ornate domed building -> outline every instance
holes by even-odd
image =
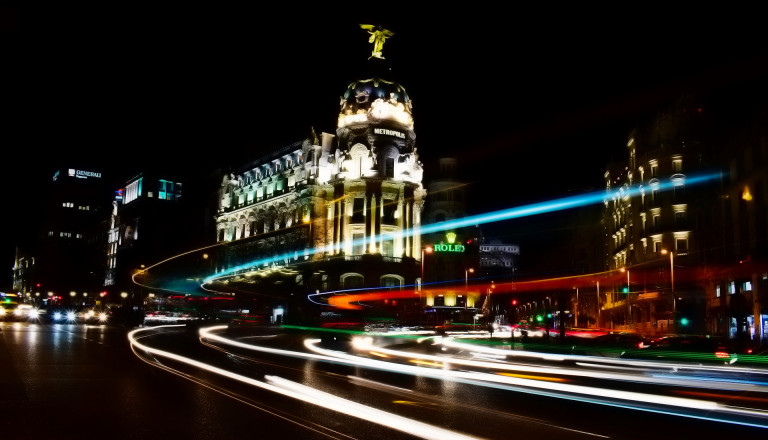
[[[325,308],[334,292],[361,289],[387,290],[390,295],[370,308],[404,319],[415,319],[421,312],[418,291],[421,247],[420,226],[426,191],[422,184],[422,165],[417,154],[411,101],[403,86],[379,74],[351,83],[341,96],[336,135],[324,132],[318,137],[313,130],[306,139],[277,150],[222,176],[216,216],[218,246],[211,268],[214,274],[206,280],[206,289],[260,299],[259,306],[273,321],[286,322],[317,316],[317,312],[334,314]]]

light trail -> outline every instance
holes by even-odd
[[[440,369],[430,368],[361,357],[337,351],[320,348],[317,339],[305,341],[305,347],[323,358],[335,358],[335,362],[345,362],[354,366],[417,376],[448,380],[474,385],[528,393],[558,398],[678,416],[764,428],[768,428],[768,412],[760,410],[723,405],[714,401],[675,397],[570,384],[548,382],[530,379],[467,371],[454,371],[447,368],[452,364],[499,370],[521,368],[513,365],[506,366],[502,362],[475,361],[394,350],[372,345],[364,339],[356,341],[353,345],[359,348],[372,347],[376,352],[438,363],[444,367]],[[211,338],[220,342],[252,350],[276,353],[276,349],[246,344],[212,334],[216,330],[221,330],[224,326],[200,329],[200,337]],[[670,383],[655,377],[653,383],[669,385],[679,384],[682,379]],[[527,367],[524,371],[547,372],[553,371]],[[559,368],[555,374],[579,374]],[[309,353],[290,352],[292,356],[309,357]],[[606,379],[603,372],[599,372],[596,377]],[[713,384],[707,381],[707,388]],[[585,355],[583,359],[591,358]]]
[[[162,327],[178,327],[174,325],[137,329],[129,332],[128,339],[132,349],[136,348],[147,353],[179,362],[253,386],[270,391],[373,423],[404,432],[421,438],[433,440],[465,440],[478,439],[457,432],[424,423],[371,407],[293,382],[274,376],[266,376],[267,382],[261,381],[170,352],[153,348],[139,342],[136,335]],[[206,329],[200,329],[201,334]]]
[[[502,210],[424,225],[419,228],[403,230],[387,234],[387,236],[396,239],[409,237],[415,234],[426,234],[445,230],[495,222],[560,211],[604,202],[609,195],[603,190],[594,192],[526,205],[519,207]],[[203,284],[207,284],[217,280],[226,278],[235,273],[281,261],[289,261],[295,258],[296,250],[267,258],[260,259],[230,268],[219,273],[208,277],[203,280]],[[684,182],[686,186],[702,184],[723,177],[723,173],[710,173],[697,176],[687,176]],[[633,197],[645,192],[646,188],[642,185],[620,188],[621,197]],[[319,253],[333,253],[335,249],[334,243],[302,251],[304,256]],[[671,190],[676,186],[676,182],[669,181],[660,183],[653,188],[660,192]],[[366,239],[353,241],[352,245],[365,244]],[[381,241],[382,235],[366,238]]]

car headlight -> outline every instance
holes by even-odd
[[[6,314],[6,310],[2,307],[0,307],[0,316],[4,316]]]
[[[60,321],[62,318],[62,313],[60,312],[55,312],[53,316],[53,319],[56,321]]]
[[[31,309],[29,312],[28,317],[31,319],[38,319],[40,313],[39,309]]]

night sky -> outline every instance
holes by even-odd
[[[413,103],[417,147],[428,179],[432,162],[445,155],[460,159],[460,178],[470,183],[473,212],[482,212],[601,188],[604,169],[611,160],[623,160],[627,134],[637,119],[652,114],[687,89],[718,90],[750,83],[766,83],[766,45],[757,10],[671,12],[563,9],[554,17],[548,9],[499,11],[485,9],[418,15],[381,10],[374,14],[345,12],[327,16],[311,10],[267,12],[258,9],[186,8],[123,9],[115,4],[30,11],[12,3],[1,8],[6,46],[3,55],[5,110],[3,137],[3,235],[0,244],[0,289],[9,287],[15,237],[35,203],[34,193],[57,166],[92,167],[123,180],[147,162],[192,174],[213,167],[239,165],[306,136],[310,130],[334,132],[340,97],[350,82],[364,78],[372,46],[360,24],[381,24],[396,34],[385,42],[383,54],[392,67],[391,76],[405,87]]]

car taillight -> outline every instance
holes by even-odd
[[[714,353],[716,357],[721,358],[729,358],[730,356],[730,354],[726,352],[722,351],[717,351]]]

